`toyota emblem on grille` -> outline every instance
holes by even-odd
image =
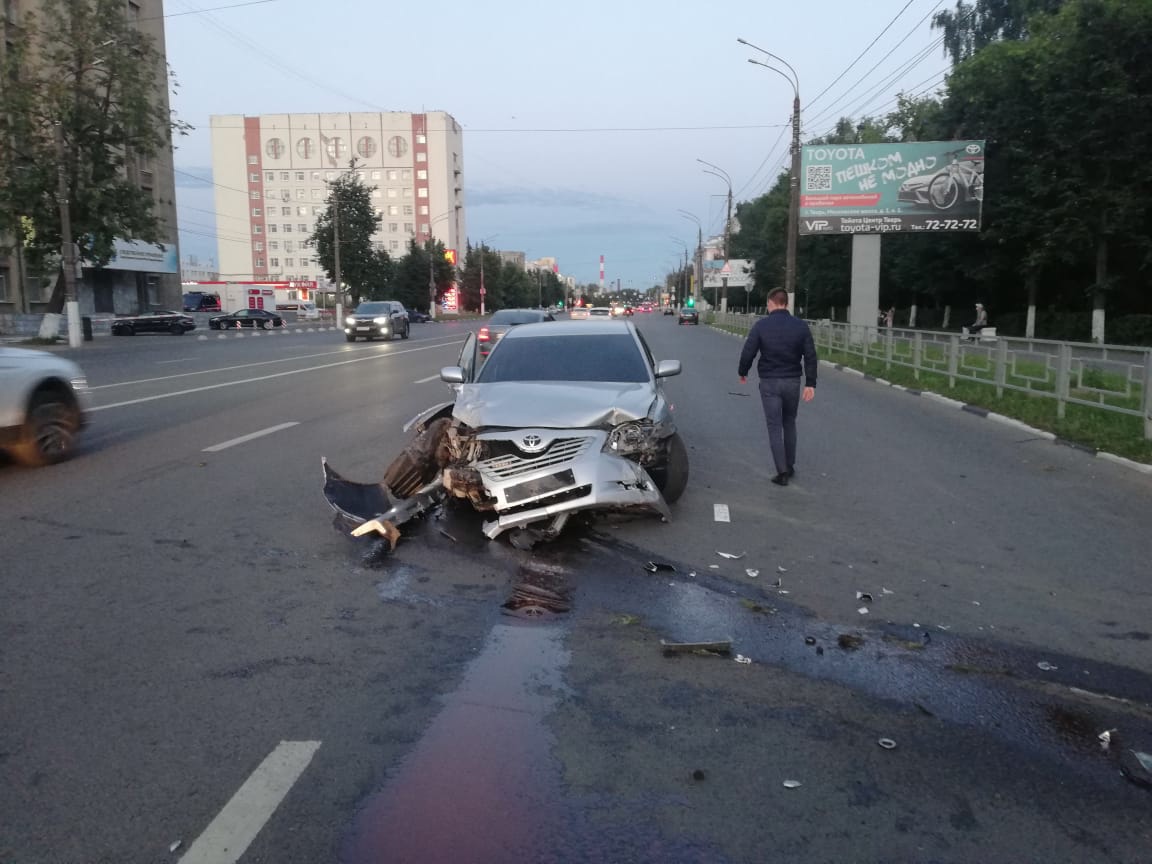
[[[543,449],[544,445],[543,439],[538,435],[534,434],[530,434],[523,437],[521,440],[522,449],[527,452],[538,452]]]

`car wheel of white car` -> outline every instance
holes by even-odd
[[[64,395],[48,391],[34,396],[28,413],[22,438],[12,449],[12,455],[19,462],[30,467],[38,467],[62,461],[70,456],[75,448],[76,434],[79,428],[79,418],[75,404]]]
[[[689,466],[687,450],[680,436],[677,432],[668,439],[666,461],[659,467],[650,468],[649,473],[667,503],[673,503],[681,497],[686,488],[689,474]]]

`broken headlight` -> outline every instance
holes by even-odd
[[[631,421],[615,427],[611,432],[602,450],[618,455],[625,456],[641,453],[654,446],[657,440],[655,425],[650,421]]]

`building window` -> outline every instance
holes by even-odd
[[[266,189],[264,197],[267,199],[275,199],[276,195],[275,191],[271,189]]]
[[[408,151],[408,143],[406,139],[398,135],[390,138],[387,144],[389,154],[395,158],[403,157]]]
[[[325,175],[327,181],[334,181],[336,178],[336,172],[332,171],[327,171]]]
[[[347,143],[340,137],[333,137],[328,139],[325,148],[329,157],[333,159],[340,159],[347,155],[348,149]]]
[[[260,182],[260,177],[259,173],[255,172],[251,172],[249,175],[249,182],[257,183]]]
[[[314,187],[311,191],[311,200],[316,201],[322,200],[322,190]]]
[[[296,171],[295,174],[295,178],[297,182],[304,182],[306,178],[305,172],[301,171]]]
[[[423,234],[427,235],[431,233],[430,225],[426,224],[421,226],[421,230]]]
[[[428,191],[427,187],[421,187],[418,191],[417,197],[422,198],[428,198]],[[411,197],[411,189],[406,187],[405,192],[406,193],[405,197]]]
[[[307,191],[303,188],[296,188],[296,200],[306,200]]]
[[[292,224],[285,223],[282,227],[283,233],[292,233]]]
[[[293,241],[284,241],[284,251],[287,253],[292,253],[294,250],[294,245]]]
[[[379,170],[372,170],[371,173],[371,180],[378,180],[382,179],[382,172]]]
[[[258,235],[262,233],[262,226],[257,224],[257,225],[252,226],[252,232],[254,235]],[[273,225],[269,227],[274,227]]]
[[[313,171],[311,174],[311,180],[314,182],[320,182],[322,178],[321,172],[317,171]]]
[[[323,209],[319,207],[315,206],[312,209],[312,216],[319,216],[322,210]]]
[[[254,155],[248,155],[248,164],[253,165],[258,164],[258,156]]]
[[[265,268],[265,263],[264,258],[260,257],[255,259],[255,267],[260,268]]]
[[[251,216],[258,217],[262,215],[262,211],[261,208],[254,207],[251,212]]]
[[[282,140],[278,138],[272,138],[266,143],[265,150],[266,155],[273,159],[278,160],[284,155],[285,150],[285,146]]]
[[[425,169],[421,169],[416,171],[416,180],[427,181],[428,177],[427,170]]]
[[[291,175],[291,173],[287,171],[280,172],[280,178],[282,182],[289,182]]]
[[[285,266],[288,267],[293,267],[294,265],[294,259],[292,258],[286,258],[285,261]]]
[[[373,188],[371,191],[371,198],[375,199],[379,199],[381,196],[381,190],[378,188]]]
[[[395,169],[389,169],[387,172],[387,181],[395,181],[399,179],[399,172]]]
[[[272,257],[274,258],[269,258],[269,268],[279,268],[280,265],[279,258]]]
[[[299,206],[297,209],[297,216],[304,216],[308,215],[308,210],[307,206]]]
[[[387,209],[388,216],[395,216],[399,215],[399,205],[389,205]]]
[[[412,216],[412,204],[404,204],[404,216]]]
[[[304,233],[308,232],[308,226],[305,224],[298,224],[297,227],[299,232]]]
[[[390,233],[398,233],[398,223],[389,223],[388,229]]]
[[[406,222],[404,225],[404,231],[410,234],[414,232],[414,227],[413,223]]]
[[[401,170],[400,175],[400,179],[404,181],[408,181],[412,179],[412,169],[406,168]]]
[[[301,158],[308,159],[314,155],[314,147],[312,139],[307,136],[298,140],[296,146],[296,151]]]
[[[287,189],[280,189],[280,196],[281,200],[286,201],[291,200],[291,190]]]
[[[278,229],[276,224],[270,223],[269,222],[268,226],[268,233],[276,233]]]
[[[250,198],[253,200],[260,200],[260,195],[259,191],[252,191],[250,194]]]
[[[423,152],[416,153],[415,161],[420,163],[427,162],[427,154]]]
[[[378,147],[377,143],[373,137],[365,136],[359,139],[357,143],[357,151],[360,156],[367,159],[372,157],[377,153]]]
[[[264,251],[264,246],[263,242],[256,241],[253,245],[254,250],[260,252]]]
[[[266,171],[264,175],[266,183],[270,183],[274,182],[275,178],[275,172],[270,171]]]
[[[427,143],[425,134],[417,134],[415,140],[416,140],[416,144],[420,145],[424,145]]]
[[[268,246],[269,251],[279,251],[280,246],[279,241],[269,241]]]
[[[419,213],[421,216],[425,216],[429,215],[429,210],[428,205],[419,205]]]
[[[387,188],[387,198],[394,199],[398,197],[398,190],[395,188]]]
[[[400,242],[397,240],[391,240],[389,244],[390,250],[395,251],[399,250],[400,246]]]

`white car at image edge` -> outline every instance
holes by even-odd
[[[48,352],[14,348],[0,348],[0,448],[18,462],[28,466],[42,466],[67,459],[74,452],[79,431],[85,425],[89,401],[87,382],[82,371],[75,363]]]

